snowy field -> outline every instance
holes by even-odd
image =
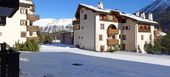
[[[134,53],[125,52],[107,53],[102,53],[85,50],[81,50],[68,45],[60,44],[53,44],[49,45],[41,45],[41,47],[40,52],[34,53],[26,52],[22,52],[20,61],[21,75],[24,77],[170,77],[170,57],[168,56],[150,55]]]

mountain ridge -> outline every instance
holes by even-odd
[[[153,15],[153,19],[159,23],[156,27],[158,27],[163,28],[161,29],[165,32],[167,32],[169,27],[170,27],[170,0],[156,0],[154,1],[149,5],[145,7],[138,11],[139,12],[152,13]]]
[[[41,32],[47,32],[51,33],[56,32],[61,30],[72,31],[72,26],[73,28],[72,24],[72,20],[74,19],[69,18],[57,19],[51,18],[47,18],[45,19],[41,19],[37,21],[36,21],[32,24],[37,25],[40,27]]]

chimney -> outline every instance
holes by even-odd
[[[104,7],[103,6],[103,2],[99,2],[97,5],[97,6],[99,9],[103,9]]]
[[[145,18],[145,13],[143,13],[145,12],[141,13],[141,17],[145,19],[146,17]]]
[[[135,15],[139,17],[140,17],[140,12],[136,12]]]
[[[149,20],[153,21],[153,14],[151,13],[149,13],[148,18]]]

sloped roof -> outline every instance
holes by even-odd
[[[100,9],[96,7],[90,5],[82,4],[83,3],[79,4],[76,14],[77,16],[78,12],[78,9],[81,7],[85,7],[92,10],[99,12],[109,13],[113,12],[117,12],[122,16],[130,18],[140,22],[150,23],[155,24],[157,24],[157,22],[146,19],[145,19],[141,17],[139,17],[135,15],[127,13],[122,12],[118,10],[110,9]]]
[[[33,1],[31,0],[19,0],[20,3],[28,4],[33,5]]]

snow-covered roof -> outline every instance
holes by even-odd
[[[150,23],[157,24],[157,22],[153,21],[140,17],[137,16],[132,14],[126,13],[125,14],[121,12],[120,13],[119,11],[120,15],[131,18],[132,19],[134,19],[141,22],[145,22]]]
[[[112,10],[106,9],[100,9],[96,7],[90,5],[82,4],[82,3],[79,5],[86,7],[97,11],[102,12],[110,13],[111,11]]]
[[[22,3],[29,4],[33,5],[33,4],[32,0],[19,0],[21,4]]]
[[[122,16],[123,16],[136,20],[140,22],[144,22],[148,23],[157,24],[157,22],[146,19],[145,19],[141,17],[139,17],[135,15],[127,13],[122,12],[118,10],[110,9],[100,9],[100,8],[89,5],[83,4],[81,2],[80,6],[83,6],[96,11],[101,12],[109,13],[113,12],[117,12]]]

